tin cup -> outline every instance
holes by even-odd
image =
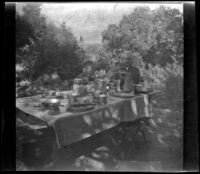
[[[57,113],[61,110],[59,109],[60,101],[58,99],[50,99],[49,102],[49,109],[51,113]]]

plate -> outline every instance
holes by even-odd
[[[68,111],[77,112],[82,112],[94,109],[95,105],[96,104],[73,104],[68,107]]]
[[[134,93],[133,93],[119,92],[118,93],[114,93],[111,95],[115,97],[126,98],[133,98],[135,96]]]
[[[150,92],[154,92],[153,91],[152,89],[147,89],[149,90],[136,90],[135,93],[138,94],[145,94]]]

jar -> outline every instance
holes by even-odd
[[[75,99],[76,95],[75,97],[74,94],[68,94],[67,97],[69,104],[73,104],[76,100]]]
[[[83,87],[82,79],[77,78],[77,79],[74,80],[73,89],[73,93],[77,95],[80,95],[82,91],[82,85]]]
[[[57,99],[50,99],[49,104],[49,109],[52,111],[59,111],[59,109],[60,101]]]
[[[99,90],[106,91],[107,89],[106,90],[107,84],[106,80],[102,79],[98,79],[96,82],[97,86],[96,84],[97,88],[97,90]]]

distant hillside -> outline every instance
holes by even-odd
[[[89,56],[91,60],[95,60],[97,55],[98,51],[101,49],[102,45],[98,43],[91,44],[85,43],[79,43],[80,47],[84,49],[85,50],[87,55]]]
[[[109,24],[118,23],[121,19],[123,15],[122,16],[122,11],[118,12],[119,13],[114,14],[108,11],[102,9],[93,12],[93,14],[91,10],[80,10],[77,12],[72,13],[65,16],[64,20],[66,23],[66,25],[70,27],[77,38],[78,38],[82,35],[85,39],[86,43],[90,44],[95,43],[101,43],[101,32],[107,28]]]
[[[62,3],[64,4],[56,3],[44,3],[41,7],[41,13],[51,20],[57,25],[62,24],[60,23],[65,22],[67,26],[72,29],[72,31],[78,40],[82,35],[85,39],[85,43],[91,44],[94,43],[101,43],[101,35],[102,31],[106,29],[109,24],[116,24],[120,21],[123,16],[131,13],[136,6],[141,5],[148,5],[143,3],[137,5],[134,3],[114,3],[102,5],[97,4],[92,7],[88,6],[80,6],[75,4],[73,5],[69,3]],[[16,8],[19,13],[22,13],[22,8],[25,3],[17,3]],[[158,7],[159,4],[150,4],[153,8]],[[177,4],[171,4],[173,8]]]

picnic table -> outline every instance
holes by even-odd
[[[127,99],[110,96],[108,96],[107,104],[103,105],[96,105],[95,108],[89,111],[81,112],[72,112],[66,111],[66,107],[60,106],[60,113],[53,115],[48,115],[48,110],[44,110],[38,107],[33,104],[38,102],[42,99],[42,95],[38,95],[29,97],[19,98],[16,99],[16,107],[25,113],[30,117],[35,118],[42,124],[53,128],[56,136],[56,141],[59,148],[65,147],[69,145],[83,140],[93,136],[104,131],[114,127],[124,122],[133,122],[139,118],[151,116],[151,97],[155,95],[160,93],[160,91],[154,91],[147,94],[137,94],[132,98]],[[67,91],[67,93],[71,93],[73,91]],[[61,99],[61,103],[64,99]]]

